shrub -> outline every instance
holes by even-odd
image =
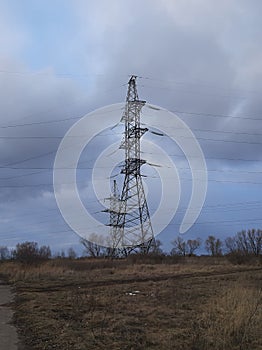
[[[16,245],[16,249],[14,250],[13,255],[14,259],[24,264],[37,264],[50,258],[51,256],[51,251],[49,247],[47,246],[42,246],[39,248],[37,243],[35,242],[27,242],[29,241]]]

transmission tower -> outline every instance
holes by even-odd
[[[112,257],[115,257],[119,255],[119,250],[117,246],[119,241],[118,237],[117,226],[117,222],[119,211],[119,202],[120,198],[116,180],[113,181],[113,186],[111,192],[111,194],[109,198],[105,198],[110,201],[109,208],[102,211],[111,213],[110,214],[110,220],[108,226],[110,226],[110,232],[108,245],[110,250],[108,254]]]
[[[115,216],[113,225],[117,239],[117,247],[123,248],[126,253],[139,248],[140,252],[147,253],[155,241],[148,207],[143,185],[141,170],[141,166],[147,162],[140,157],[140,145],[141,137],[149,130],[146,128],[141,128],[140,119],[140,113],[146,101],[139,100],[137,91],[136,80],[136,76],[131,76],[128,85],[128,90],[126,99],[125,110],[121,120],[125,125],[125,131],[123,140],[121,143],[120,148],[125,150],[125,163],[120,173],[125,175],[118,208],[118,214],[110,213]]]

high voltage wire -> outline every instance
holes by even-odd
[[[11,128],[27,126],[37,125],[48,124],[57,123],[67,121],[74,120],[78,120],[83,116],[79,117],[79,116],[77,117],[70,117],[62,119],[53,120],[47,121],[43,121],[27,123],[19,124],[14,124],[2,126],[0,126],[0,129],[4,129]]]
[[[211,221],[195,222],[194,225],[214,224],[232,223],[252,222],[257,222],[262,221],[262,218],[256,218],[252,219],[248,219],[232,220],[227,220],[219,221],[221,220],[215,221]],[[168,226],[180,226],[180,224],[178,223],[169,223]],[[160,222],[159,224],[161,224]]]
[[[55,168],[48,166],[50,167],[37,166],[31,167],[17,167],[10,164],[8,165],[0,166],[0,169],[4,169],[23,170],[52,170]],[[220,157],[222,158],[214,157],[205,157],[205,159],[214,160],[226,160],[244,162],[261,162],[262,160],[260,159],[252,159],[234,158]],[[32,157],[12,164],[15,164],[13,165],[35,159],[55,152],[56,151],[52,152],[49,152],[41,155],[37,157]],[[166,154],[171,157],[175,157],[184,158],[184,156],[176,154]],[[78,170],[85,169],[92,169],[95,167],[91,166],[89,167],[85,167],[77,168]],[[75,169],[75,167],[59,167],[61,168],[56,168],[59,169]],[[210,169],[210,171],[218,171],[225,172],[228,170],[214,169]],[[160,153],[147,152],[146,153],[150,154],[161,155]],[[252,173],[260,173],[260,171],[253,171],[255,172],[250,172]],[[89,161],[91,160],[89,160],[85,162],[84,161],[80,163],[85,163]],[[180,166],[180,169],[190,169],[188,168],[181,168]],[[240,171],[241,172],[241,171],[242,170],[236,170],[236,172]],[[250,171],[242,171],[242,172],[248,172]]]
[[[30,212],[26,213],[25,213],[22,215],[16,215],[16,218],[22,218],[26,216],[31,216],[39,212],[34,212],[31,210]],[[91,199],[88,200],[88,204],[91,203],[100,203],[105,200],[103,199],[105,198],[100,199],[96,198],[98,199],[89,200]],[[48,208],[43,211],[44,213],[52,211],[56,211],[59,212],[59,208],[57,206],[56,208],[48,209]],[[247,205],[252,205],[252,202],[247,202]],[[254,201],[254,205],[255,203],[257,201]]]
[[[209,205],[203,207],[203,211],[210,210],[215,208],[224,210],[228,211],[229,209],[227,208],[232,208],[231,211],[233,210],[237,211],[246,210],[252,210],[256,209],[254,206],[258,206],[262,202],[260,201],[244,201],[242,202],[236,202],[224,205]],[[212,222],[210,221],[195,223],[198,224],[207,224],[222,223],[227,225],[228,226],[233,226],[231,225],[227,224],[232,222],[251,221],[251,222],[260,220],[262,219],[252,219],[248,220],[228,220],[219,222],[217,221]],[[75,232],[70,229],[71,230],[61,231],[48,232],[48,234],[60,233],[65,232]],[[96,200],[88,201],[88,203],[101,203],[101,200],[97,199]],[[15,218],[22,218],[29,215],[32,216],[32,212],[30,212],[30,213],[19,216]],[[49,211],[58,211],[58,207],[54,209],[48,209],[44,212]],[[46,223],[46,220],[42,222],[37,221],[39,222],[34,223],[34,225],[38,225],[42,223]],[[12,230],[7,232],[8,233],[17,232],[17,229]],[[50,217],[50,215],[48,216],[41,216],[40,218]],[[175,225],[180,225],[178,224],[172,224],[172,223],[168,225],[170,226]],[[182,208],[176,212],[181,212],[183,208]],[[41,231],[46,228],[42,228],[44,229],[37,230],[37,232]],[[31,231],[36,233],[36,230]],[[240,206],[245,206],[242,208],[238,206]],[[253,207],[254,208],[250,208],[250,206],[253,206]],[[99,212],[95,212],[92,214],[94,214]],[[27,228],[23,228],[24,231]],[[100,224],[96,227],[101,226]],[[184,211],[186,208],[185,206]]]
[[[185,90],[179,89],[179,91],[181,93],[203,95],[208,96],[212,96],[225,98],[236,99],[245,99],[246,97],[246,96],[228,95],[223,95],[216,93],[207,93],[200,90],[195,91]],[[154,86],[146,85],[142,84],[144,85],[138,85],[139,87],[146,88],[154,89],[167,90],[178,90],[178,89],[178,88],[164,86]]]
[[[0,178],[0,180],[10,180],[14,178],[24,177],[27,176],[43,173],[47,171],[52,171],[54,167],[30,167],[24,168],[26,167],[3,166],[0,166],[0,168],[4,169],[23,170],[41,170],[41,171],[28,174],[23,174],[15,176]],[[252,171],[240,170],[232,171],[234,170],[211,169],[207,169],[208,172],[234,173],[243,174],[255,174],[253,175],[261,174],[262,171]],[[238,183],[257,184],[262,184],[262,182],[248,181],[239,181],[223,180],[209,179],[210,183],[211,182]],[[42,184],[28,185],[18,186],[14,185],[10,186],[0,186],[0,188],[7,188],[12,187],[10,188],[29,187],[50,186],[53,184]],[[91,170],[95,167],[91,166],[89,167],[85,167],[77,168],[77,170]],[[183,170],[191,170],[187,167],[178,167],[178,169]],[[59,169],[63,170],[64,169],[75,169],[75,167],[64,167]],[[153,178],[159,178],[152,176],[146,175],[146,177]],[[98,167],[105,169],[109,169],[112,167]],[[182,179],[191,181],[191,179],[183,178]],[[244,161],[243,159],[239,159],[236,161]],[[217,160],[219,158],[208,158]],[[178,156],[176,155],[168,155],[171,156]],[[229,158],[221,158],[223,159],[227,159]],[[229,159],[231,160],[237,160],[235,159]],[[250,160],[244,160],[247,161],[252,161]]]
[[[24,230],[36,225],[47,224],[54,223],[57,219],[64,220],[62,216],[63,215],[57,215],[56,217],[52,217],[52,215],[46,215],[39,218],[43,219],[50,218],[50,217],[52,218],[48,220],[48,223],[46,220],[42,221],[37,221],[23,227]],[[11,230],[5,230],[5,233],[9,234],[12,233],[17,232],[17,229],[13,229]],[[58,223],[55,224],[57,225],[61,225],[61,224],[65,225],[65,221]],[[89,213],[92,214],[96,214],[96,212],[92,212],[94,213]]]
[[[243,132],[224,130],[210,129],[206,129],[196,128],[190,127],[190,129],[194,131],[205,132],[219,133],[226,134],[246,135],[253,136],[262,136],[262,133],[250,132]],[[181,130],[185,130],[182,128],[180,128],[164,125],[161,126],[169,127],[170,129]],[[160,126],[153,124],[150,125],[150,126],[158,128]],[[147,125],[143,123],[141,123],[144,125]],[[262,122],[262,119],[261,120]]]
[[[29,140],[27,139],[34,140],[39,140],[44,139],[48,140],[53,139],[63,139],[64,136],[0,136],[0,139],[9,140],[25,140],[23,139]],[[198,140],[209,141],[213,142],[232,143],[248,144],[257,145],[261,145],[262,143],[262,142],[243,141],[235,140],[214,139],[210,138],[201,137],[197,137]],[[111,133],[113,134],[101,135],[96,135],[92,138],[98,137],[102,137],[114,135],[117,135],[117,133]],[[87,136],[85,135],[74,135],[76,136],[71,136],[71,138],[84,138]],[[178,139],[191,139],[191,137],[183,136],[177,136]],[[166,135],[162,135],[168,137],[170,136]],[[121,134],[123,133],[118,133]]]
[[[262,159],[251,159],[237,158],[219,157],[211,157],[205,156],[205,159],[214,160],[228,160],[232,161],[249,162],[261,162],[262,160]],[[166,154],[169,156],[183,158],[185,157],[183,155],[175,154]],[[143,151],[140,153],[147,153],[153,155],[162,155],[161,153],[153,152],[143,152]],[[196,157],[190,157],[193,158],[198,158]],[[1,169],[1,165],[0,167]]]
[[[40,72],[19,71],[18,70],[14,71],[10,70],[0,69],[0,73],[5,74],[10,74],[26,76],[38,77],[45,76],[55,78],[73,77],[82,78],[86,78],[95,77],[93,76],[99,77],[103,76],[103,77],[107,76],[106,74],[102,74],[89,73],[85,74],[65,73],[57,73],[53,72],[49,73],[48,72],[44,72],[38,71]],[[126,74],[121,74],[122,77],[128,77],[128,75]]]
[[[18,167],[10,165],[12,164],[18,164],[26,161],[31,160],[54,153],[55,152],[50,152],[39,155],[41,156],[36,156],[28,158],[19,162],[13,163],[9,163],[9,165],[0,166],[0,169],[26,170],[42,170],[44,171],[39,171],[26,174],[22,174],[10,177],[0,178],[0,180],[7,180],[18,177],[30,176],[31,175],[38,174],[55,169],[52,167]],[[226,169],[228,170],[220,169],[214,169],[206,169],[210,172],[233,173],[261,174],[262,170],[257,170],[253,171],[247,170],[236,170]],[[206,157],[206,159],[221,160],[227,160],[244,161],[261,162],[261,160],[233,159],[235,158],[218,158]],[[82,166],[77,168],[73,167],[62,167],[58,169],[64,169],[91,170],[95,167],[93,166]],[[95,161],[97,159],[96,158],[88,159],[88,161],[82,161],[77,164],[84,164],[91,161]],[[146,154],[156,155],[160,155],[160,153],[154,152],[143,152]],[[177,167],[178,169],[183,170],[190,170],[190,167]],[[168,154],[168,156],[179,157],[184,157],[176,154]],[[111,168],[109,167],[100,167],[98,168]],[[163,168],[165,166],[160,164]]]
[[[2,168],[9,167],[14,165],[23,163],[29,161],[36,159],[41,158],[48,155],[54,154],[57,150],[53,150],[55,151],[44,152],[46,153],[41,153],[40,155],[34,156],[18,161],[14,162],[10,162],[4,165],[5,166],[0,166],[0,168]]]
[[[63,73],[57,73],[53,72],[49,73],[45,72],[40,72],[16,71],[1,69],[0,72],[1,74],[5,74],[16,75],[25,77],[38,78],[45,77],[65,79],[73,78],[84,79],[90,79],[90,77],[106,77],[106,74],[85,74]],[[230,90],[216,86],[208,84],[204,82],[185,82],[173,80],[168,79],[168,80],[161,79],[157,78],[145,77],[141,75],[137,77],[144,80],[158,81],[159,82],[169,83],[181,86],[186,85],[192,86],[193,85],[197,85],[197,87],[201,86],[215,89],[216,90],[221,90],[229,92],[233,92],[242,93],[242,91],[245,93],[253,93],[257,94],[259,92],[250,90],[232,89]],[[176,88],[168,86],[166,87],[139,85],[145,87],[154,88],[167,89],[171,90]],[[233,95],[228,95],[221,95],[227,97],[238,97]],[[126,77],[130,75],[125,74],[121,74],[122,77]],[[193,93],[189,89],[189,93]]]
[[[68,72],[63,73],[49,72],[51,73],[40,71],[36,72],[1,69],[0,68],[0,73],[11,74],[15,74],[20,75],[37,77],[46,76],[57,78],[64,77],[90,78],[91,77],[106,77],[109,75],[107,74],[83,73],[79,74],[73,73],[66,73]],[[137,78],[147,80],[156,81],[175,84],[176,85],[201,85],[205,87],[218,89],[223,90],[230,91],[230,90],[213,85],[203,81],[194,82],[190,81],[189,83],[172,79],[165,79],[154,77],[144,76],[138,75]],[[257,93],[257,91],[251,90],[245,90],[247,89],[243,90],[243,91],[251,93]],[[118,73],[118,76],[125,77],[131,77],[131,75],[123,74],[119,75]],[[240,91],[242,89],[231,89],[236,91]]]
[[[257,210],[261,208],[261,203],[259,204],[248,204],[248,201],[246,205],[245,203],[245,207],[239,208],[237,208],[237,203],[235,208],[233,205],[229,206],[228,205],[225,209],[223,206],[205,206],[202,208],[202,212],[207,212],[214,209],[214,208],[218,210],[219,212],[220,213],[225,211],[230,212],[228,211],[232,211],[255,210]],[[52,217],[58,214],[59,217],[62,218],[59,211],[59,208],[54,209],[50,209],[43,212],[45,213],[49,211],[56,211],[52,214],[48,215],[40,215],[38,218],[40,219]],[[22,219],[28,216],[31,216],[39,213],[31,212],[30,213],[23,215],[16,215],[16,219]],[[182,208],[178,210],[177,209],[176,213],[183,213],[186,209],[187,208]],[[41,222],[37,221],[37,222],[33,224],[45,223],[49,223],[49,221],[47,222],[45,221]],[[96,211],[94,212],[89,213],[91,214],[97,214],[102,212],[100,211]],[[89,201],[88,204],[91,202],[96,202],[101,204],[102,203],[98,200],[96,201]],[[169,211],[174,211],[173,208],[167,209]],[[13,220],[13,217],[9,217],[11,218],[6,218],[12,220]]]
[[[186,114],[191,117],[195,115],[203,117],[220,118],[226,118],[262,121],[262,118],[255,118],[244,116],[243,117],[237,116],[188,112],[174,110],[170,112]],[[43,121],[12,125],[7,125],[0,127],[0,129],[14,128],[35,125],[40,125],[64,122],[67,121],[80,119],[82,117],[70,117],[68,118],[60,119],[49,121]],[[55,153],[56,151],[49,152],[12,163],[7,164],[1,167],[3,169],[14,169],[27,170],[32,169],[51,170],[54,168],[50,167],[24,168],[11,166],[13,165],[36,159]],[[0,136],[0,139],[6,140],[8,139],[12,140],[17,139],[59,139],[64,136],[15,136],[11,137],[5,136]],[[256,219],[240,220],[210,221],[202,222],[197,222],[198,225],[209,224],[221,224],[232,225],[229,223],[238,222],[254,222],[261,221],[262,219],[254,218]],[[227,131],[223,131],[195,129],[191,129],[195,131],[228,134],[258,136],[262,135],[259,133],[254,133]],[[202,138],[197,138],[200,139],[210,141],[229,142],[238,143],[261,144],[260,142],[252,142],[233,140],[222,140]],[[206,159],[219,160],[244,161],[261,162],[261,160],[240,159],[232,158],[218,158],[206,157]],[[49,186],[54,184],[41,184],[17,186],[0,186],[0,188],[11,188],[30,187]],[[227,206],[221,205],[222,206],[217,205],[204,207],[203,210],[212,210],[212,208],[217,208],[223,210],[230,210],[225,208]],[[220,182],[241,183],[262,184],[258,182],[241,182],[221,180],[211,180],[210,181]],[[0,180],[6,180],[18,177],[34,175],[43,172],[41,171],[35,173],[18,175],[14,177],[7,178],[3,178]],[[236,205],[240,206],[251,205],[256,206],[259,201],[255,202],[240,202]],[[233,172],[232,170],[210,169],[207,171],[218,172]],[[257,171],[253,172],[249,171],[236,171],[238,172],[252,174],[261,174],[261,171]],[[49,235],[57,233],[74,232],[70,229],[65,231],[48,232]],[[233,210],[254,210],[254,208],[244,208],[240,208],[230,209]],[[81,167],[77,170],[93,169],[93,167]],[[113,133],[111,134],[97,136],[103,137],[113,135],[117,135],[117,133]],[[46,221],[35,223],[35,225],[46,223],[44,222]],[[169,155],[176,157],[184,157],[179,155]],[[140,77],[144,79],[149,79],[151,78]],[[171,225],[180,225],[178,224],[168,224]],[[190,169],[188,168],[179,168],[182,169]],[[65,169],[72,169],[70,168],[62,168]],[[100,202],[97,200],[93,202]],[[67,74],[61,74],[62,76]],[[31,213],[27,215],[33,215]]]
[[[46,170],[53,170],[53,167],[33,166],[35,167],[19,167],[13,166],[27,161],[36,159],[56,152],[56,150],[54,151],[42,154],[38,156],[27,158],[23,160],[7,164],[7,165],[0,166],[0,169],[6,169],[27,170],[41,170],[39,169]],[[258,162],[262,162],[262,160],[260,159],[250,159],[238,158],[218,157],[207,157],[206,155],[205,159],[214,160],[225,160],[241,162],[253,162],[251,163]],[[177,154],[166,154],[169,156],[175,157],[184,158],[184,156]],[[58,169],[76,169],[74,168],[68,167],[65,167],[61,168]],[[160,153],[146,152],[149,154],[156,154],[160,155]],[[83,167],[79,169],[85,169],[85,167]]]
[[[194,225],[220,224],[231,225],[233,226],[232,223],[236,224],[237,223],[242,224],[242,222],[252,222],[250,223],[258,222],[262,221],[262,219],[260,218],[256,218],[252,219],[233,220],[213,221],[209,221],[195,222]],[[46,233],[49,235],[59,233],[71,232],[77,234],[71,229],[67,230],[63,230],[55,231],[52,232],[48,231]],[[36,228],[29,233],[43,232],[43,230],[48,230],[44,227],[38,230]],[[169,223],[168,226],[180,226],[180,224],[178,223]],[[17,232],[17,229],[15,229],[6,233],[9,233],[8,234]],[[105,226],[102,223],[96,226],[97,228],[100,227]],[[26,230],[26,227],[21,230],[20,228],[20,232]],[[34,224],[37,225],[37,223]]]
[[[202,95],[204,94],[209,96],[213,96],[227,98],[236,98],[243,99],[247,97],[243,95],[241,96],[240,96],[236,94],[225,94],[223,95],[216,92],[217,93],[206,93],[198,88],[197,91],[186,89],[188,90],[182,89],[179,90],[183,93],[198,94]],[[167,86],[156,86],[148,85],[140,84],[142,85],[137,85],[144,88],[158,89],[165,90],[178,90],[178,88],[177,87]],[[171,81],[168,81],[160,80],[152,78],[144,77],[140,76],[139,78],[147,80],[156,80],[168,83],[169,82],[170,83]],[[177,82],[173,81],[173,84],[178,85],[191,85],[192,88],[192,83]],[[244,93],[248,93],[259,94],[259,91],[243,90]],[[241,93],[242,94],[241,90],[231,89],[233,90],[227,90],[227,92],[234,92]],[[225,89],[214,86],[211,87],[217,90],[224,90],[225,92]],[[210,86],[204,86],[210,89]],[[204,85],[202,84],[197,84],[200,85]]]
[[[64,135],[58,136],[43,136],[39,135],[35,136],[36,135],[32,136],[0,136],[0,139],[7,140],[38,140],[63,139]],[[243,140],[217,139],[213,138],[201,137],[198,136],[197,139],[199,140],[215,142],[230,143],[249,144],[254,145],[258,145],[262,144],[262,142],[248,141]],[[204,132],[222,133],[231,134],[243,134],[247,135],[254,136],[262,135],[262,134],[258,133],[250,134],[252,133],[242,133],[227,131],[223,131],[199,129],[193,129],[192,127],[192,130]],[[103,134],[99,134],[94,136],[93,139],[97,137],[104,137],[118,135],[122,135],[122,133],[113,132],[111,133]],[[75,136],[71,136],[71,138],[84,138],[87,136],[85,135],[73,135]],[[191,139],[191,137],[185,136],[179,136],[178,134],[177,138],[180,139]],[[169,138],[169,136],[164,134],[160,135],[157,136],[165,137]]]
[[[43,183],[39,184],[34,184],[14,185],[8,185],[0,186],[0,188],[4,189],[13,188],[33,188],[49,186],[53,186],[53,183]],[[258,185],[262,185],[262,182],[250,181],[244,181],[228,180],[212,179],[208,179],[208,182],[224,183],[239,184],[245,184]],[[181,180],[186,181],[192,181],[192,179],[186,178],[180,178]],[[73,183],[61,183],[61,185],[66,185],[71,184]],[[164,177],[167,179],[172,179],[172,177]],[[84,183],[84,181],[79,181],[76,183]],[[199,179],[195,179],[200,181],[202,180],[200,177]],[[151,177],[149,176],[148,176],[149,178]]]
[[[191,81],[188,83],[171,79],[166,80],[161,78],[155,78],[157,77],[151,78],[153,77],[138,76],[139,79],[149,80],[175,84],[176,85],[201,85],[205,87],[223,90],[230,91],[241,91],[241,89],[234,89],[234,88],[230,90],[213,85],[210,84],[202,81],[194,82]],[[246,90],[245,88],[244,92],[253,93],[258,93],[258,91],[252,90]]]
[[[252,118],[252,116],[239,116],[220,114],[209,113],[195,112],[190,111],[174,110],[170,110],[170,112],[186,114],[190,115],[205,116],[219,118],[223,118],[242,119],[253,120],[262,121],[262,119],[260,118]],[[69,118],[64,118],[51,121],[44,121],[27,123],[11,125],[6,125],[0,126],[1,129],[18,127],[21,126],[28,126],[33,125],[55,123],[73,120],[75,120],[82,117],[67,117]],[[114,88],[118,88],[126,85],[127,84],[122,84]],[[51,111],[53,110],[49,110],[49,112]],[[24,119],[24,118],[25,117],[21,118]],[[148,79],[150,78],[145,78]],[[108,89],[111,90],[113,89]]]
[[[227,118],[236,119],[251,120],[262,121],[262,118],[254,118],[246,116],[237,116],[221,114],[208,113],[198,112],[187,111],[177,110],[165,110],[168,112],[178,113],[191,115],[194,116],[205,116],[217,118]],[[63,122],[73,120],[81,119],[84,115],[80,115],[82,116],[74,117],[70,117],[58,119],[47,121],[32,122],[26,123],[16,124],[4,125],[0,126],[0,129],[4,129],[11,128],[28,126],[45,124],[49,124]],[[121,108],[115,108],[117,109],[112,109],[115,110],[121,110]],[[164,109],[160,109],[161,111],[165,111]],[[89,112],[86,113],[91,113],[95,111],[93,111]],[[95,113],[99,114],[99,111]],[[106,112],[100,112],[103,114]]]
[[[233,170],[229,169],[227,170],[217,169],[209,169],[206,171],[211,172],[229,173],[246,174],[252,174],[256,175],[262,173],[262,170],[258,171],[238,170]],[[23,174],[7,177],[0,178],[0,180],[10,180],[15,178],[19,178],[33,175],[42,174],[42,173],[49,172],[53,170],[54,169],[50,167],[40,171],[34,172],[32,172],[28,174]],[[69,167],[62,167],[64,168],[59,168],[60,170],[64,169],[65,170],[75,169],[80,170],[91,170],[95,167],[83,167],[79,168]],[[176,167],[180,170],[190,170],[190,168],[188,167]],[[27,168],[19,168],[17,169],[24,170],[30,170]],[[107,169],[106,168],[110,169],[112,167],[98,167]],[[146,176],[144,177],[150,177],[150,175],[143,174]],[[199,170],[203,170],[201,169],[196,169]],[[13,169],[15,168],[10,168]]]
[[[8,137],[4,137],[0,136],[0,139],[9,140],[44,140],[57,139],[61,139],[64,137],[62,136],[26,136]],[[243,141],[233,140],[211,139],[213,138],[211,138],[197,137],[198,140],[215,142],[230,143],[244,144],[257,145],[261,145],[262,143],[262,142]],[[176,138],[181,139],[192,139],[189,137],[179,136]],[[74,136],[71,138],[78,138],[85,137],[87,136],[82,136],[78,135],[80,136]],[[99,135],[95,136],[97,137],[101,136]]]
[[[15,162],[10,162],[4,165],[0,166],[0,168],[4,168],[23,169],[49,169],[45,167],[29,167],[25,168],[17,167],[12,167],[15,165],[19,164],[36,159],[49,155],[56,153],[57,149],[55,149],[55,150],[43,153],[42,154],[23,159]],[[245,161],[252,162],[261,162],[261,160],[259,159],[250,159],[238,158],[218,157],[205,157],[206,159],[221,160],[241,161],[247,162]],[[181,157],[181,155],[174,154],[170,155],[171,156]],[[150,154],[154,154],[153,153],[150,153]],[[154,153],[155,154],[157,154],[158,153]]]
[[[195,128],[191,127],[190,130],[195,131],[213,133],[229,134],[238,135],[260,136],[262,136],[262,133],[252,132],[227,131],[225,130],[207,129]],[[6,136],[0,135],[0,138],[5,139],[11,138],[9,139],[30,138],[34,139],[37,138],[62,138],[65,136],[63,135],[54,136],[36,135],[26,135]],[[108,131],[104,130],[103,132],[107,132],[107,134],[99,134],[95,136],[97,137],[101,137],[114,135],[118,135],[123,134],[114,131],[110,133]],[[25,125],[46,124],[50,122],[40,122],[38,123],[23,124]],[[74,136],[70,136],[70,138],[84,137],[87,135],[72,135]],[[167,126],[171,129],[180,130],[184,130],[181,128],[175,128],[171,126]],[[68,118],[64,120],[69,120],[74,119],[81,120],[79,119],[81,118],[78,117],[74,118]],[[16,127],[14,126],[7,126],[5,127],[1,127],[3,128]],[[149,126],[155,127],[159,126],[153,124]],[[58,122],[58,120],[54,121],[51,122]],[[145,123],[141,123],[141,124],[146,125]],[[159,136],[163,136],[163,135],[157,135]],[[164,136],[168,136],[169,135],[165,135]],[[180,136],[178,135],[178,137],[182,137]]]
[[[252,210],[261,209],[262,202],[260,201],[247,201],[245,202],[237,202],[229,204],[221,205],[206,205],[202,207],[202,211],[204,211],[204,212],[216,209],[220,211],[233,211]],[[27,216],[31,216],[39,213],[37,212],[33,212],[31,211],[30,213],[26,213],[22,215],[16,215],[16,218],[23,218]],[[88,199],[88,204],[92,203],[101,204],[102,201],[104,201],[104,197],[103,199],[89,200]],[[60,213],[58,207],[56,208],[50,209],[46,209],[43,213],[49,212],[51,211],[55,212],[54,214]],[[176,211],[176,213],[180,213],[184,212],[187,208],[188,207],[182,207]],[[40,216],[40,218],[52,217],[53,214],[49,215]],[[90,214],[96,214],[100,212],[95,211],[97,212],[93,212]],[[167,208],[167,210],[171,210],[174,211],[173,208]]]
[[[207,221],[197,222],[194,224],[201,224],[199,225],[206,224],[225,223],[248,221],[252,222],[255,221],[262,221],[262,219],[260,218],[257,218],[253,219],[240,219],[218,221]],[[47,224],[51,222],[49,220],[47,223],[46,219],[45,221],[38,221],[29,225],[31,226],[38,225],[46,223]],[[211,206],[203,207],[203,211],[206,211],[206,209],[211,208],[209,209],[220,207],[213,205],[215,206]],[[5,233],[12,233],[17,232],[17,229],[15,229],[11,230],[5,231]],[[40,217],[40,219],[46,218],[53,217],[52,215],[45,215]],[[169,223],[169,226],[178,225],[180,224],[173,223]],[[181,210],[183,209],[176,211],[176,213],[181,212],[179,213],[184,212]],[[241,208],[243,209],[235,209],[236,210],[245,210],[246,208]],[[248,208],[246,209],[249,210],[255,210],[253,209],[255,208]],[[90,214],[96,214],[99,212],[95,211],[97,212],[93,212]],[[23,227],[23,230],[27,229],[28,225],[25,227]],[[246,205],[251,204],[251,202],[246,202]],[[55,220],[59,217],[60,219],[60,215],[59,215],[55,218]],[[19,216],[23,218],[27,215],[25,215],[23,216]],[[28,214],[28,215],[32,215],[32,213]],[[34,230],[35,231],[33,232],[38,231],[40,230]],[[259,209],[258,207],[254,209]],[[43,227],[40,231],[44,229]],[[221,205],[222,209],[224,209]],[[232,208],[231,211],[234,210]],[[97,227],[100,226],[99,224]],[[244,204],[244,202],[241,203]]]
[[[44,168],[40,167],[32,168],[12,167],[12,165],[18,164],[45,156],[56,152],[56,150],[49,152],[45,153],[35,156],[31,157],[15,162],[9,163],[5,165],[0,167],[0,168],[21,169],[53,169],[51,168]],[[71,118],[66,118],[58,120],[37,122],[2,126],[2,128],[15,127],[32,125],[37,124],[45,124],[64,121],[78,119],[81,117],[73,117]],[[5,139],[44,139],[61,138],[64,136],[0,136],[0,138]],[[219,142],[243,143],[252,144],[262,144],[259,142],[242,141],[234,140],[226,140],[206,138],[200,138],[199,139],[210,141]],[[249,133],[241,133],[229,131],[221,131],[206,129],[192,129],[196,131],[210,132],[232,134],[238,134],[253,135],[251,136],[258,135],[262,134],[256,133],[253,134]],[[206,159],[226,160],[241,161],[256,161],[260,162],[261,160],[256,159],[252,160],[248,159],[224,158],[206,157]],[[229,115],[228,116],[224,115],[217,115],[205,114],[205,115],[217,117],[226,117],[237,118]],[[196,115],[198,113],[178,111],[173,111],[176,112],[192,114]],[[24,176],[28,176],[36,173],[27,174],[19,175],[16,177]],[[114,135],[118,133],[111,133],[113,134],[101,135],[95,135],[98,136],[103,136]],[[223,171],[216,169],[214,170],[208,170],[211,171]],[[245,172],[248,173],[261,173],[259,172]],[[251,117],[246,119],[252,119]],[[173,156],[179,156],[178,154]],[[242,117],[236,117],[239,118],[244,118]]]
[[[70,117],[52,120],[46,121],[33,122],[18,124],[13,124],[0,126],[0,129],[4,129],[11,128],[29,126],[43,124],[49,124],[56,123],[73,120],[79,120],[85,116],[87,114],[91,114],[95,111],[91,111],[76,117]],[[122,107],[114,108],[105,112],[102,112],[96,111],[95,114],[106,114],[104,113],[115,111],[122,110]]]
[[[204,113],[200,112],[193,112],[177,110],[170,110],[170,112],[186,114],[194,116],[205,116],[217,118],[227,118],[236,119],[251,120],[262,121],[262,118],[255,118],[246,116],[237,116],[221,114]]]

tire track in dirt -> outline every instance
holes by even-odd
[[[249,271],[256,272],[262,271],[262,268],[250,268],[246,269],[239,269],[232,271],[198,272],[175,274],[168,274],[156,276],[152,276],[140,277],[124,279],[113,279],[93,281],[93,280],[78,283],[74,282],[70,283],[64,283],[60,285],[50,286],[36,287],[28,286],[17,286],[18,292],[27,292],[27,291],[40,293],[51,292],[56,292],[62,290],[73,288],[82,287],[80,288],[89,287],[93,288],[96,287],[100,287],[116,285],[130,284],[135,283],[154,282],[158,282],[168,280],[195,279],[201,278],[216,277],[220,277],[242,273],[251,272]]]

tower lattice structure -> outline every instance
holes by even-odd
[[[111,192],[110,198],[106,198],[110,201],[109,205],[109,209],[105,209],[104,212],[109,212],[110,216],[109,226],[110,226],[109,240],[108,245],[110,250],[109,251],[109,255],[113,257],[114,257],[118,256],[120,251],[117,247],[119,240],[117,234],[118,236],[117,227],[117,223],[119,211],[119,202],[120,198],[116,180],[113,181],[113,186]]]
[[[121,171],[124,176],[124,181],[118,207],[118,214],[115,209],[110,213],[115,239],[116,237],[115,246],[117,249],[122,248],[126,253],[139,248],[140,252],[147,253],[153,245],[155,241],[147,202],[144,189],[141,172],[141,166],[147,162],[140,157],[141,137],[149,130],[146,128],[142,128],[140,121],[140,113],[146,101],[139,100],[136,83],[136,76],[131,76],[128,84],[128,88],[124,113],[121,120],[125,126],[125,131],[123,140],[119,148],[125,150],[125,161]]]

